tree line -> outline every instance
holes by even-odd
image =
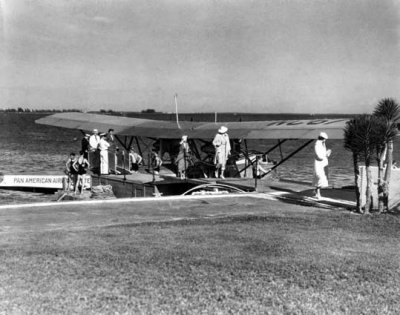
[[[84,112],[80,109],[34,109],[19,107],[15,108],[9,108],[1,109],[0,107],[0,112],[20,112],[18,113],[27,112],[78,112]],[[110,110],[100,109],[99,112],[103,114],[121,115],[125,112]],[[156,110],[152,109],[145,109],[140,112],[141,113],[147,114],[158,113]]]
[[[19,108],[12,108],[0,109],[0,112],[16,112],[20,113],[31,112],[72,112],[82,112],[82,110],[76,109],[34,109],[18,107]]]

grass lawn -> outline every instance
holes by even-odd
[[[400,308],[400,245],[400,217],[392,215],[359,216],[343,210],[325,210],[260,199],[238,198],[188,201],[137,203],[120,207],[115,204],[90,205],[32,209],[28,208],[0,210],[0,256],[0,313],[9,314],[31,313],[46,314],[200,314],[396,314]]]

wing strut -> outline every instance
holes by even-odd
[[[242,152],[247,160],[249,161],[249,164],[235,174],[236,175],[238,175],[240,173],[245,172],[248,168],[253,167],[254,163],[258,160],[253,161],[250,159],[247,148],[247,142],[246,144],[246,151],[242,151]],[[267,155],[279,146],[281,158],[282,161],[283,159],[282,151],[281,149],[281,145],[289,139],[284,139],[282,140],[278,140],[278,143],[276,144],[271,148],[262,154],[263,155]]]
[[[282,144],[288,140],[288,139],[281,140],[279,139],[277,144],[275,145],[266,152],[263,154],[267,154],[274,150],[275,148],[279,146],[280,150],[280,155],[282,160],[283,158],[281,146]]]
[[[143,157],[143,155],[140,144],[139,143],[138,137],[137,136],[133,137],[135,138],[136,143],[140,156]]]
[[[115,137],[124,149],[128,151],[129,150],[126,145],[126,136],[123,142],[122,139],[117,135],[115,135]]]
[[[297,149],[290,154],[285,158],[275,165],[265,173],[260,176],[263,177],[270,173],[271,172],[286,161],[296,154],[312,142],[315,140],[313,139],[311,139],[309,140]]]

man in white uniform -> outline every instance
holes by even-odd
[[[100,141],[100,137],[97,129],[93,129],[92,134],[89,138],[88,140],[89,144],[88,151],[88,160],[90,164],[91,166],[92,164],[92,171],[97,174],[99,173],[100,169],[100,153],[98,147]]]
[[[114,129],[109,129],[105,139],[110,145],[108,149],[109,158],[108,162],[109,168],[109,172],[112,173],[118,173],[117,169],[116,168],[118,164],[117,158],[117,154],[119,150],[118,145],[117,147],[117,142],[116,138],[114,134]]]
[[[321,198],[320,189],[328,186],[328,158],[331,154],[331,150],[327,150],[325,143],[328,138],[328,136],[325,132],[321,132],[318,138],[315,143],[314,148],[315,157],[314,164],[314,173],[313,184],[316,188],[315,193],[315,198]]]
[[[100,153],[100,174],[109,174],[108,155],[108,149],[110,145],[107,141],[105,136],[107,135],[103,134],[100,137],[99,147]]]
[[[89,138],[89,142],[91,152],[92,151],[96,151],[94,150],[98,149],[98,145],[100,141],[100,136],[98,135],[98,131],[97,129],[93,129],[92,135]]]

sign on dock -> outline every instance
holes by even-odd
[[[68,177],[64,175],[0,175],[0,187],[17,187],[36,188],[63,189],[63,183]],[[91,186],[91,180],[90,176],[85,176],[85,186]]]

